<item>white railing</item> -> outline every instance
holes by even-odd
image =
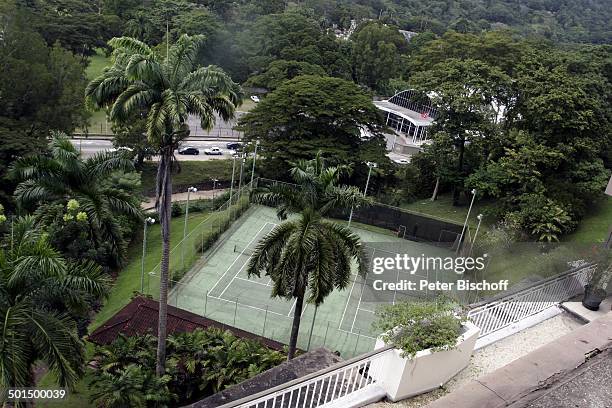
[[[335,404],[342,406],[342,399],[349,397],[357,392],[376,385],[385,370],[384,361],[389,353],[393,352],[393,346],[388,346],[356,357],[311,374],[261,392],[221,406],[220,408],[311,408]]]
[[[511,325],[521,320],[552,307],[581,293],[596,265],[590,264],[568,272],[512,294],[503,297],[499,299],[476,307],[468,312],[468,317],[474,324],[480,328],[480,338]]]

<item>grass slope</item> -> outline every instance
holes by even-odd
[[[173,175],[173,185],[179,185],[196,184],[209,181],[213,178],[224,181],[231,180],[232,164],[232,160],[208,160],[204,161],[180,161],[181,172]],[[145,162],[141,173],[142,191],[152,191],[155,187],[155,181],[157,166],[157,162]]]

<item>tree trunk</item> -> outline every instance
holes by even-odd
[[[430,200],[433,201],[435,201],[437,198],[439,187],[440,177],[437,177],[434,189],[432,196]]]
[[[302,294],[296,298],[296,302],[293,319],[292,326],[291,334],[288,351],[288,361],[294,358],[297,346],[297,340],[298,338],[302,312],[304,295]]]
[[[162,376],[165,372],[167,320],[168,283],[170,247],[170,232],[172,177],[171,170],[172,150],[166,149],[162,154],[159,165],[157,189],[159,218],[160,219],[162,240],[162,249],[160,269],[160,287],[159,306],[158,329],[158,339],[156,369],[157,376]]]
[[[459,206],[460,193],[463,188],[463,166],[465,147],[465,139],[461,137],[458,149],[459,147],[459,153],[457,169],[457,175],[459,180],[455,184],[453,190],[453,206]]]

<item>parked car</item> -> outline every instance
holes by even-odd
[[[226,148],[231,150],[238,151],[242,149],[242,143],[238,142],[231,142],[226,144]]]
[[[250,98],[253,102],[258,103],[260,102],[260,98],[258,96],[254,95],[253,95],[251,96],[250,97]]]
[[[199,153],[200,153],[198,148],[191,146],[183,146],[178,149],[178,153],[182,155],[199,155]]]
[[[221,155],[223,154],[219,147],[212,147],[208,149],[206,149],[204,150],[204,154],[207,155]]]
[[[394,162],[398,164],[409,164],[410,162],[410,160],[405,158],[396,158],[398,159],[393,159]]]

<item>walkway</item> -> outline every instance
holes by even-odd
[[[204,190],[191,193],[190,197],[190,201],[202,199],[212,199],[213,197],[217,197],[227,191],[226,189],[216,189],[215,191],[211,190]],[[141,207],[142,209],[147,210],[153,209],[155,205],[155,198],[149,197],[145,197],[145,201],[142,202]],[[172,194],[172,202],[183,202],[187,200],[188,193],[184,192]]]
[[[610,359],[612,351],[612,312],[608,312],[605,316],[575,330],[570,333],[487,375],[471,382],[458,390],[430,404],[428,408],[462,408],[509,407],[554,408],[577,407],[608,408],[612,407],[612,394],[611,387],[612,369]]]
[[[457,390],[471,381],[496,370],[526,355],[540,347],[560,337],[569,333],[583,325],[567,313],[562,313],[537,325],[505,338],[474,352],[473,356],[468,367],[447,383],[443,388],[396,403],[381,402],[369,406],[369,408],[418,408],[423,407],[451,392]]]

